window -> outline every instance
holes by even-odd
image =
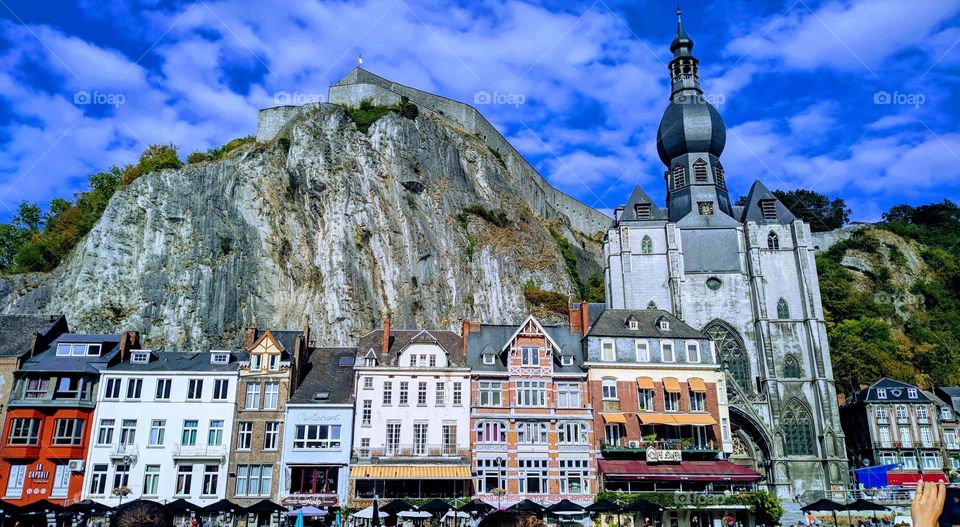
[[[139,400],[141,397],[141,395],[143,380],[139,378],[130,378],[127,382],[126,399],[131,400]]]
[[[392,406],[393,383],[392,381],[385,381],[383,388],[383,406]]]
[[[503,466],[504,460],[491,459],[477,459],[475,472],[476,476],[476,493],[491,493],[496,489],[506,489],[505,471]]]
[[[371,377],[364,377],[363,382],[363,389],[369,389],[367,390],[373,389],[373,378]]]
[[[649,362],[650,358],[649,351],[649,343],[644,340],[635,340],[635,346],[636,362]]]
[[[943,468],[942,460],[939,454],[934,452],[926,452],[922,454],[923,466],[924,469],[939,469]]]
[[[602,340],[600,345],[601,347],[601,360],[609,362],[616,360],[615,347],[615,342],[612,340]]]
[[[924,447],[933,447],[933,437],[932,428],[929,426],[920,426],[919,429],[920,435],[920,439]]]
[[[53,441],[53,445],[81,445],[84,422],[84,419],[57,419],[55,422],[55,431]]]
[[[708,167],[706,162],[702,159],[698,159],[693,165],[694,178],[696,183],[708,183]]]
[[[104,446],[112,444],[115,423],[115,419],[101,419],[97,431],[97,445]]]
[[[250,371],[256,371],[260,370],[261,358],[260,354],[253,354],[250,358]]]
[[[908,398],[912,399],[916,399],[918,397],[918,393],[916,388],[908,388],[907,392],[908,394]]]
[[[183,426],[181,438],[181,446],[195,446],[197,441],[198,429],[198,420],[185,420]]]
[[[337,494],[340,468],[335,466],[305,466],[301,467],[291,467],[291,481],[290,494]],[[263,496],[269,496],[269,493],[262,493]]]
[[[491,365],[495,364],[495,355],[491,354],[483,354],[482,358],[483,362],[483,364],[487,365]]]
[[[170,399],[170,395],[172,380],[170,379],[157,379],[155,394],[155,398],[159,400],[165,400]]]
[[[208,437],[207,444],[210,446],[221,446],[223,443],[224,420],[211,420],[209,423]]]
[[[123,487],[128,487],[129,482],[130,466],[129,464],[116,464],[114,470],[114,475],[112,489],[117,489]]]
[[[543,494],[547,493],[547,484],[548,480],[547,475],[548,460],[544,459],[540,460],[534,459],[522,459],[518,460],[519,474],[519,490],[521,494]]]
[[[699,215],[714,215],[714,203],[711,201],[698,201],[698,211]]]
[[[273,354],[269,356],[269,369],[273,371],[279,370],[280,360],[280,354]]]
[[[906,448],[910,448],[913,444],[911,428],[907,427],[900,427],[899,430],[900,443],[901,443],[900,447]]]
[[[583,423],[576,422],[570,423],[558,423],[558,440],[560,444],[586,444],[588,441],[587,426]]]
[[[581,405],[581,396],[580,385],[576,383],[559,383],[556,385],[557,395],[557,406],[561,408],[579,408]]]
[[[574,364],[574,357],[570,355],[562,355],[561,358],[561,365],[564,366],[570,366]]]
[[[784,360],[784,378],[801,378],[801,369],[798,361],[795,357],[791,355],[787,355]]]
[[[953,420],[953,414],[950,408],[946,406],[942,406],[940,410],[940,418],[943,420],[949,421]]]
[[[539,361],[540,347],[521,347],[521,361],[522,365],[527,366],[539,366]]]
[[[785,451],[787,455],[812,455],[814,452],[814,446],[812,425],[809,413],[799,402],[795,401],[792,404],[788,405],[782,416],[782,426],[784,434]]]
[[[69,492],[70,474],[68,465],[64,464],[56,464],[50,498],[66,498]]]
[[[724,171],[723,166],[718,163],[713,166],[713,168],[716,185],[721,188],[725,190]]]
[[[264,425],[264,442],[263,447],[265,451],[276,451],[278,448],[278,441],[281,422],[266,422]]]
[[[653,254],[653,242],[649,235],[645,235],[641,241],[641,254]]]
[[[427,400],[427,382],[418,382],[417,406],[426,406]]]
[[[702,392],[690,392],[690,412],[705,412],[705,402],[706,394]]]
[[[135,444],[137,420],[133,419],[125,419],[121,421],[119,444],[122,445],[131,445]]]
[[[443,422],[442,427],[442,447],[444,455],[453,455],[457,453],[457,427],[456,423]]]
[[[247,410],[255,410],[259,408],[260,398],[260,382],[248,382],[246,386],[245,402],[244,407]]]
[[[790,311],[789,306],[787,302],[784,298],[779,298],[777,305],[777,313],[778,319],[790,319]]]
[[[228,364],[230,356],[229,353],[212,353],[210,360],[211,364]]]
[[[219,474],[219,467],[216,465],[205,465],[201,496],[215,496],[217,493]]]
[[[517,442],[521,444],[546,444],[548,430],[547,423],[539,422],[517,422]]]
[[[878,399],[886,399],[887,397],[886,389],[882,388],[877,388],[876,391],[876,395]]]
[[[878,439],[881,447],[885,448],[889,448],[891,445],[891,436],[890,427],[886,426],[881,426],[877,428],[878,432]]]
[[[151,423],[150,433],[148,445],[151,446],[161,446],[164,444],[166,420],[158,419],[153,419]]]
[[[279,393],[279,382],[266,382],[264,388],[264,397],[263,410],[274,410],[278,409]]]
[[[604,439],[606,444],[615,446],[620,445],[624,434],[622,425],[618,424],[606,424],[604,430]]]
[[[376,366],[376,359],[373,357],[366,357],[364,360],[364,365],[368,367],[372,367]]]
[[[328,450],[341,448],[341,425],[296,425],[293,447],[295,449],[319,449]]]
[[[415,422],[413,427],[414,435],[414,455],[422,456],[427,454],[427,446],[428,424],[425,422]]]
[[[699,347],[698,343],[694,342],[688,342],[686,345],[686,358],[687,362],[694,363],[699,362]]]
[[[441,407],[445,405],[445,383],[441,381],[436,383],[435,392],[435,406]]]
[[[270,465],[238,465],[235,492],[235,496],[268,497],[271,493],[273,467]],[[300,476],[291,480],[291,491],[297,485],[302,477],[302,471],[306,469],[303,467],[291,467],[291,475]],[[296,494],[302,492],[302,486],[298,486]]]
[[[652,215],[651,216],[652,204],[650,203],[638,203],[634,205],[634,209],[635,215],[638,220],[646,219],[650,219]]]
[[[546,406],[546,383],[542,381],[517,381],[517,402],[518,406]]]
[[[238,423],[237,446],[237,450],[250,450],[252,443],[252,422],[246,421],[242,421]]]
[[[25,398],[42,398],[46,397],[49,384],[49,379],[44,379],[32,378],[27,380],[27,384],[24,395]]]
[[[945,430],[943,434],[944,436],[944,441],[946,444],[946,448],[953,450],[960,448],[960,440],[958,440],[958,436],[957,431],[953,430]]]
[[[767,245],[768,249],[772,250],[776,250],[780,249],[780,244],[778,235],[774,232],[770,231],[767,238]]]
[[[906,405],[896,405],[895,410],[895,415],[898,422],[906,421],[908,418],[908,413]],[[886,419],[886,407],[877,407],[879,417],[880,410],[882,410],[884,419]]]
[[[651,390],[642,389],[638,391],[638,410],[645,411],[653,411],[653,391]]]
[[[42,420],[31,418],[14,418],[10,420],[10,430],[7,443],[9,445],[34,445],[38,444],[40,425]]]
[[[89,489],[88,490],[90,495],[105,496],[108,466],[107,464],[94,464],[91,473]],[[11,472],[11,483],[13,479]]]
[[[669,321],[665,319],[661,319],[658,324],[659,329],[666,331],[670,331],[670,325]]]
[[[918,405],[915,409],[917,420],[920,422],[927,422],[929,418],[928,410],[926,406]]]
[[[664,403],[665,411],[670,412],[678,412],[680,409],[680,394],[677,392],[672,392],[664,391]]]
[[[602,396],[604,400],[618,400],[617,388],[617,384],[615,379],[610,378],[606,378],[602,380]]]
[[[71,350],[71,344],[60,343],[57,345],[56,356],[70,356]]]
[[[190,379],[188,385],[187,400],[198,400],[202,398],[203,379]]]
[[[586,459],[559,459],[560,473],[560,492],[563,494],[590,494],[589,479],[589,461]]]
[[[462,406],[462,382],[458,381],[453,382],[452,402],[453,406]]]
[[[503,382],[485,381],[479,381],[479,386],[478,390],[479,394],[479,406],[501,406],[502,400]]]
[[[497,421],[480,421],[476,428],[476,443],[506,443],[506,428],[503,422]]]
[[[769,199],[763,199],[759,201],[759,205],[762,215],[763,219],[768,220],[773,220],[777,219],[776,204],[775,200]]]
[[[160,465],[145,465],[144,476],[143,495],[153,497],[158,496],[160,469]]]
[[[386,454],[389,456],[394,455],[398,452],[399,446],[401,427],[401,423],[397,422],[388,422],[386,428],[386,439],[385,443],[386,447]]]
[[[903,465],[902,469],[910,469],[914,470],[917,469],[917,462],[916,457],[912,454],[904,453],[901,458],[901,462]]]
[[[215,379],[214,382],[213,397],[212,395],[213,400],[227,400],[228,398],[229,380],[225,379]]]
[[[749,392],[753,390],[752,375],[748,357],[743,348],[742,342],[736,332],[723,322],[715,322],[707,327],[704,332],[714,340],[716,346],[718,357],[725,371],[729,373],[729,377],[737,383],[741,389]]]
[[[368,400],[364,400],[362,403],[361,422],[361,426],[371,426],[372,420],[372,401]]]
[[[402,407],[408,405],[408,381],[399,381],[399,403]]]
[[[680,188],[686,185],[686,168],[680,164],[673,165],[672,172],[674,186],[674,190]]]
[[[119,399],[120,395],[121,383],[121,379],[117,378],[108,378],[106,381],[104,395],[104,399]],[[44,392],[47,390],[44,386]]]
[[[181,496],[186,496],[190,495],[192,483],[192,479],[193,465],[179,465],[177,469],[177,480],[175,494]]]
[[[676,358],[675,356],[673,343],[668,341],[661,341],[661,356],[663,362],[675,362]]]
[[[437,366],[437,359],[436,355],[430,355],[429,358],[429,366],[432,368]]]

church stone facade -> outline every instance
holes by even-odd
[[[714,339],[717,357],[727,374],[734,451],[731,460],[748,465],[766,475],[767,487],[788,502],[807,502],[844,488],[847,466],[809,226],[791,213],[761,182],[754,182],[743,206],[734,206],[726,185],[721,157],[725,142],[725,127],[719,112],[703,98],[699,82],[698,61],[692,54],[693,43],[680,22],[671,47],[674,57],[669,64],[672,92],[657,135],[658,154],[666,167],[667,205],[662,209],[638,186],[625,205],[615,209],[615,220],[606,235],[604,248],[607,307],[615,309],[659,309],[668,311]]]

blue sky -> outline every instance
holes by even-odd
[[[675,27],[674,3],[668,0],[558,2],[385,0],[313,2],[305,0],[264,2],[120,0],[0,1],[0,219],[7,219],[20,200],[42,202],[72,195],[92,172],[133,161],[148,143],[174,143],[185,154],[254,133],[258,109],[279,103],[286,94],[298,101],[325,97],[328,85],[349,71],[362,51],[366,69],[392,80],[471,103],[482,93],[491,93],[494,104],[475,104],[554,185],[595,208],[608,210],[625,200],[632,186],[640,184],[656,199],[663,201],[663,168],[656,154],[655,132],[668,97],[666,64]],[[809,188],[848,200],[856,219],[871,220],[895,203],[921,204],[960,196],[960,0],[730,0],[684,1],[684,25],[694,41],[705,92],[724,117],[729,136],[722,158],[734,196],[745,192],[756,178],[773,188]]]

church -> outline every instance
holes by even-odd
[[[716,355],[726,373],[734,454],[729,459],[764,473],[770,490],[787,502],[809,502],[844,487],[848,471],[809,225],[793,214],[759,180],[753,184],[742,207],[732,204],[721,159],[726,139],[725,125],[718,111],[703,98],[693,40],[687,35],[678,13],[677,33],[670,46],[673,57],[669,64],[671,95],[657,134],[658,155],[665,166],[666,206],[661,208],[641,187],[635,187],[626,204],[618,207],[604,242],[606,307],[614,309],[664,309],[712,338]]]

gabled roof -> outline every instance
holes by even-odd
[[[28,353],[34,336],[38,336],[45,340],[55,337],[54,332],[64,332],[68,331],[65,315],[27,314],[6,314],[0,316],[0,357],[21,357]]]
[[[500,352],[515,338],[519,331],[526,323],[519,325],[503,325],[481,324],[479,329],[470,331],[467,337],[467,359],[471,370],[498,372],[507,372],[506,354]],[[540,325],[546,337],[557,348],[559,357],[565,356],[573,358],[573,364],[564,366],[559,358],[554,361],[554,373],[582,373],[582,347],[581,343],[582,335],[571,331],[568,325]],[[492,352],[496,358],[494,364],[484,364],[481,356]]]
[[[709,337],[692,327],[669,312],[657,309],[628,310],[618,309],[605,309],[587,333],[587,337],[619,337],[668,339],[672,338],[681,339],[708,339]],[[626,322],[631,316],[638,321],[639,327],[635,330],[629,329]],[[669,322],[670,330],[659,329],[658,322],[662,318]]]
[[[854,395],[854,397],[848,400],[844,406],[859,403],[888,403],[892,402],[899,403],[926,404],[938,402],[927,397],[920,388],[914,385],[888,378],[882,378]],[[879,398],[877,395],[877,389],[886,389],[886,398]],[[908,389],[913,389],[917,391],[917,398],[910,398],[908,395]]]
[[[357,354],[357,348],[349,347],[329,347],[325,348],[314,348],[306,362],[302,367],[300,382],[289,399],[291,403],[337,404],[351,403],[354,391],[354,371],[352,362],[341,365],[340,357],[352,357]]]
[[[372,331],[360,337],[357,348],[358,365],[362,365],[362,359],[372,355],[377,359],[378,366],[387,367],[394,367],[398,365],[398,358],[402,350],[415,343],[415,339],[425,339],[425,334],[434,339],[439,346],[447,352],[449,367],[464,367],[466,363],[462,348],[463,344],[460,335],[455,332],[447,330],[412,330],[392,329],[389,334],[388,353],[384,356],[383,349],[384,330],[380,329]]]
[[[624,210],[620,217],[620,221],[627,220],[634,220],[645,221],[658,220],[662,221],[667,219],[667,212],[656,205],[650,196],[638,185],[634,189],[628,200]],[[650,218],[638,218],[636,214],[636,204],[650,204]]]
[[[212,353],[225,353],[226,351],[188,353],[171,351],[163,352],[152,351],[152,356],[150,362],[143,364],[131,362],[132,353],[123,361],[109,367],[106,372],[128,371],[139,372],[163,372],[167,371],[186,372],[233,372],[238,370],[238,355],[234,352],[229,352],[231,356],[228,364],[211,364],[211,357]]]
[[[796,220],[797,218],[780,200],[759,181],[755,181],[750,190],[747,196],[741,219],[742,222],[753,221],[759,223],[774,223],[785,224]],[[760,200],[774,200],[776,209],[776,219],[766,219],[763,214],[760,205]]]
[[[115,355],[119,352],[119,345],[123,336],[119,334],[89,334],[63,333],[55,338],[44,348],[36,353],[31,357],[23,361],[20,371],[25,372],[58,372],[97,373],[114,359]],[[59,343],[82,344],[101,344],[101,352],[99,356],[56,356],[56,350]]]
[[[265,338],[270,338],[277,347],[287,354],[292,354],[295,348],[296,338],[302,336],[303,332],[299,330],[280,330],[260,329],[256,329],[253,342],[247,351],[254,349]]]
[[[935,387],[934,391],[940,398],[949,403],[954,410],[960,412],[960,387]]]
[[[514,332],[503,344],[500,349],[501,353],[505,352],[513,341],[517,338],[523,330],[528,324],[534,324],[539,331],[544,334],[549,344],[556,350],[560,350],[562,349],[546,330],[542,324],[537,320],[535,316],[531,314],[518,326]]]

